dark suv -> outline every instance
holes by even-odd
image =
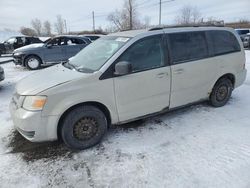
[[[33,70],[38,69],[42,66],[44,66],[63,62],[67,61],[69,58],[74,56],[89,44],[92,42],[87,38],[86,37],[72,36],[60,36],[58,37],[52,38],[45,43],[38,44],[34,44],[30,45],[17,49],[13,52],[14,63],[17,65],[21,65],[25,66],[29,69]]]
[[[42,43],[42,42],[39,38],[35,37],[21,36],[15,36],[17,37],[12,37],[2,43],[0,43],[0,57],[3,54],[10,54],[16,49],[30,44],[37,43]]]

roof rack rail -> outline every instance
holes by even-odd
[[[206,22],[202,22],[197,24],[184,24],[174,25],[170,25],[155,27],[149,29],[148,31],[163,30],[161,29],[172,28],[188,27],[224,27],[225,25],[224,26],[224,21],[217,21],[215,22],[210,23]]]

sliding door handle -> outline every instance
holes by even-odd
[[[182,74],[184,71],[184,69],[178,69],[173,72],[176,74]]]

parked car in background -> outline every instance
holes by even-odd
[[[244,41],[244,38],[248,35],[246,34],[250,33],[250,29],[248,28],[244,28],[246,29],[235,29],[236,31],[240,36],[242,41]]]
[[[52,38],[45,43],[42,43],[30,45],[20,48],[16,49],[13,53],[14,63],[17,65],[21,65],[26,67],[31,70],[35,70],[41,68],[39,67],[44,66],[63,62],[67,61],[69,58],[75,55],[89,44],[91,43],[89,39],[85,37],[73,36],[61,36],[53,38]]]
[[[243,44],[244,44],[244,48],[250,48],[250,33],[248,33],[244,39]]]
[[[233,29],[212,27],[192,27],[188,28],[158,28],[150,30],[140,30],[117,33],[102,37],[87,47],[67,62],[41,71],[31,75],[20,81],[16,86],[15,93],[10,104],[10,110],[12,118],[17,129],[25,138],[33,142],[50,141],[61,138],[68,147],[75,149],[84,149],[99,143],[105,134],[110,124],[120,124],[140,119],[201,101],[209,101],[213,107],[222,107],[227,103],[231,96],[233,90],[243,84],[246,78],[247,71],[245,67],[245,52],[240,38]]]
[[[104,36],[106,35],[96,34],[88,34],[84,35],[79,35],[81,36],[89,38],[92,42],[98,39],[103,36]]]
[[[28,45],[36,43],[42,43],[42,42],[39,38],[35,37],[23,36],[15,36],[17,37],[12,37],[2,43],[0,43],[0,57],[3,54],[12,54],[13,51],[18,48]]]
[[[0,65],[0,81],[4,80],[5,78],[4,70]]]

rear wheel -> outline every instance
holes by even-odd
[[[40,68],[41,66],[41,61],[39,57],[35,56],[30,56],[25,59],[25,64],[28,69],[32,70],[36,70]]]
[[[210,102],[212,106],[217,107],[221,107],[225,105],[227,103],[231,96],[233,89],[233,85],[231,81],[227,78],[223,78],[218,81],[217,82],[214,87],[210,96]]]
[[[80,106],[73,110],[68,113],[62,123],[61,132],[61,136],[65,144],[70,148],[80,150],[88,148],[93,146],[97,144],[101,141],[107,130],[108,124],[107,126],[107,121],[106,117],[102,111],[97,108],[93,106]]]

